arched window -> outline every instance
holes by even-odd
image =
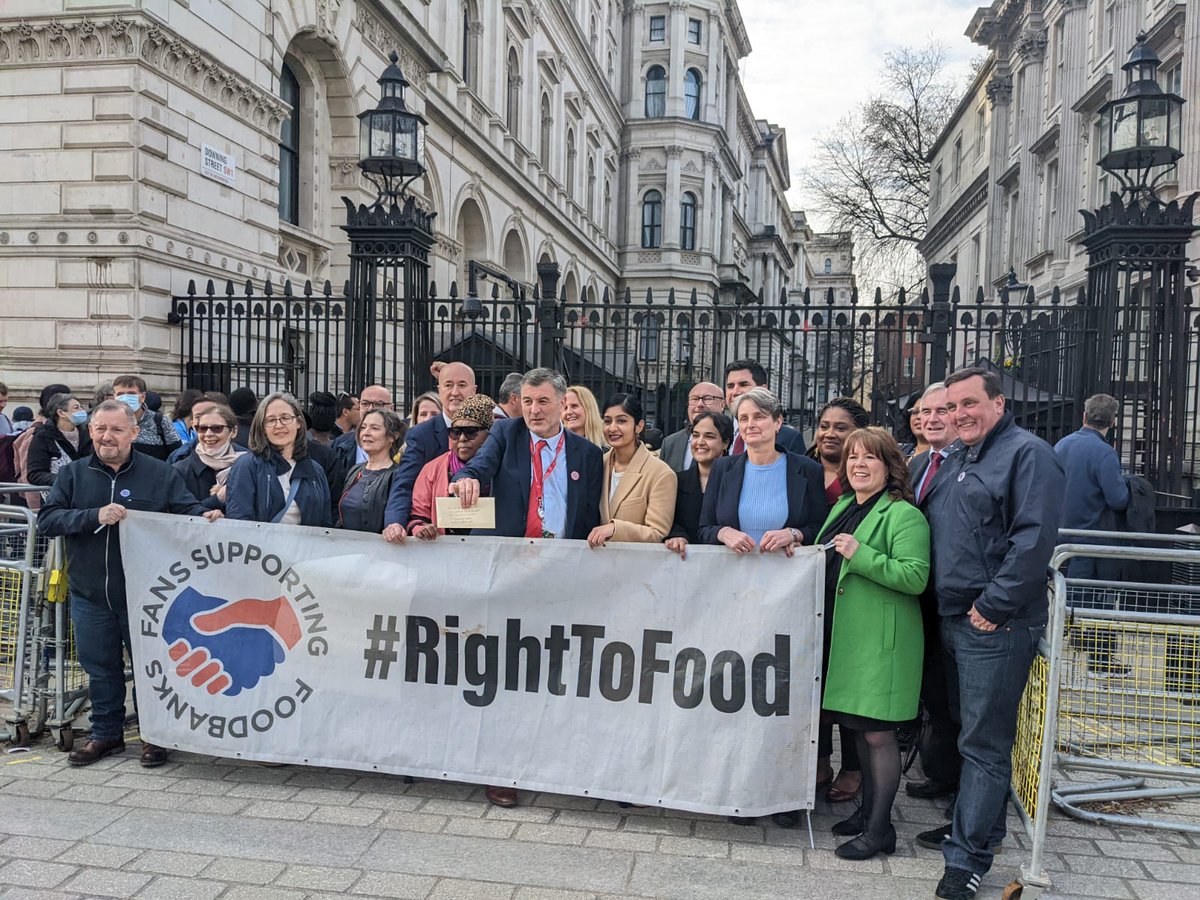
[[[596,180],[595,161],[594,157],[589,157],[587,171],[587,187],[586,208],[588,217],[594,220],[595,216],[596,186]]]
[[[646,248],[657,248],[661,246],[662,219],[662,194],[657,190],[650,190],[644,195],[642,207],[642,236],[641,247]]]
[[[654,361],[658,359],[659,329],[659,323],[655,315],[647,313],[643,319],[639,331],[639,356],[646,361]]]
[[[565,186],[569,197],[574,198],[576,186],[575,182],[576,170],[576,145],[574,131],[569,128],[567,133],[566,150],[567,155],[566,164]]]
[[[482,23],[475,0],[463,0],[462,7],[462,77],[465,84],[470,88],[477,91],[479,87],[479,51],[482,34]]]
[[[549,170],[551,163],[551,137],[553,120],[551,113],[550,101],[548,95],[543,93],[540,105],[540,130],[539,153],[543,166]]]
[[[829,258],[825,258],[823,266],[823,274],[832,274],[832,260]]]
[[[522,81],[518,56],[515,48],[510,48],[506,65],[507,87],[505,116],[507,128],[511,134],[516,135],[518,130],[520,89]]]
[[[295,225],[299,226],[300,148],[300,86],[290,67],[285,63],[282,68],[280,80],[280,94],[290,111],[288,117],[282,122],[279,143],[279,195],[278,212],[280,220]]]
[[[590,43],[593,56],[597,53],[599,45],[598,42],[598,38],[597,21],[595,15],[590,16],[590,26],[589,30],[590,34]]]
[[[647,118],[665,117],[666,107],[666,72],[662,66],[656,65],[647,70],[645,85],[645,114]]]
[[[611,222],[611,210],[612,204],[611,183],[606,177],[604,185],[604,193],[603,220],[601,225],[606,235],[610,234]]]
[[[693,68],[687,70],[684,81],[685,97],[685,116],[692,120],[699,120],[701,112],[701,88],[702,82],[700,72]]]
[[[680,219],[680,249],[690,251],[695,250],[696,234],[696,209],[697,203],[696,196],[690,192],[685,192],[681,200]]]

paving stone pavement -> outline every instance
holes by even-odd
[[[397,898],[543,900],[624,897],[703,898],[930,898],[942,869],[940,854],[915,846],[915,833],[943,822],[942,804],[899,797],[895,818],[899,839],[896,855],[854,864],[835,858],[829,826],[850,812],[850,806],[821,804],[813,817],[816,849],[810,849],[805,829],[782,830],[765,819],[750,827],[735,826],[723,818],[653,809],[623,809],[610,802],[546,794],[522,794],[522,805],[510,811],[487,806],[479,786],[426,781],[407,786],[400,778],[295,766],[274,768],[177,752],[162,769],[143,770],[134,743],[122,754],[76,770],[49,743],[0,757],[0,898],[203,898],[207,900],[299,900],[337,896]],[[1055,815],[1051,823],[1046,864],[1055,885],[1044,897],[1200,900],[1200,836],[1088,825]],[[995,898],[1028,859],[1028,842],[1014,817],[1005,849],[978,896]]]

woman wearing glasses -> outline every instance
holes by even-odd
[[[227,405],[210,405],[199,415],[194,417],[195,444],[191,453],[174,463],[173,467],[179,472],[190,492],[207,509],[225,509],[227,483],[233,463],[246,452],[246,448],[238,445],[232,441],[238,426],[237,417]]]
[[[250,428],[250,452],[237,460],[231,468],[226,491],[226,514],[228,518],[263,522],[328,527],[331,523],[330,492],[324,471],[309,458],[307,436],[302,412],[295,398],[289,394],[276,392],[262,399]]]
[[[385,509],[396,467],[395,456],[403,442],[406,429],[400,418],[390,410],[379,408],[363,414],[356,430],[358,444],[367,456],[367,461],[353,467],[347,475],[338,505],[338,525],[344,529],[376,533],[382,533]]]
[[[421,469],[413,488],[411,512],[406,532],[423,540],[432,540],[447,530],[437,527],[436,498],[450,496],[448,486],[451,479],[472,460],[487,439],[493,420],[494,400],[487,395],[478,394],[463,401],[450,425],[449,438],[453,449],[431,460]],[[487,496],[486,485],[482,495]]]

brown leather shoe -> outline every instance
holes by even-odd
[[[87,766],[111,754],[124,752],[125,748],[123,737],[112,740],[89,740],[83,747],[70,752],[68,760],[70,765],[76,767]]]
[[[166,763],[169,758],[169,751],[164,748],[149,743],[143,742],[140,758],[140,763],[143,768],[153,768],[158,767]]]
[[[518,793],[515,788],[488,786],[485,790],[485,795],[488,802],[493,805],[504,808],[508,808],[515,807],[518,802]]]

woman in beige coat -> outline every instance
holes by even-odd
[[[653,456],[640,440],[645,424],[641,402],[630,394],[617,394],[609,399],[603,411],[604,437],[610,448],[605,458],[601,508],[602,524],[594,528],[587,539],[591,547],[601,547],[608,541],[661,543],[672,528],[678,481],[674,472],[667,464]]]

